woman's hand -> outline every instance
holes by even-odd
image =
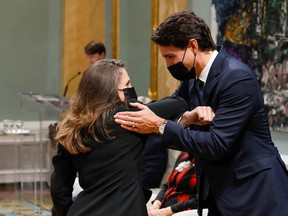
[[[154,209],[160,209],[160,208],[162,204],[162,202],[158,200],[155,200],[152,205],[149,209],[148,211],[150,211],[150,209],[156,210]]]
[[[171,207],[165,207],[167,208],[157,209],[150,208],[148,212],[148,216],[171,216],[173,213],[171,209]]]

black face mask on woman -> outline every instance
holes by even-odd
[[[140,102],[137,99],[137,94],[134,88],[135,87],[128,87],[130,88],[125,88],[122,90],[125,96],[125,100],[124,103],[125,103],[127,107],[129,107],[131,102],[133,103],[134,102]]]
[[[128,87],[130,88],[125,88],[124,87],[123,92],[125,96],[125,100],[127,101],[130,101],[137,100],[137,94],[134,87]]]
[[[185,81],[190,79],[195,78],[195,69],[194,64],[195,66],[196,53],[195,55],[193,65],[190,71],[184,66],[183,62],[186,52],[187,48],[186,48],[183,56],[182,61],[181,61],[176,64],[172,65],[168,67],[167,68],[172,76],[176,79],[181,81]]]

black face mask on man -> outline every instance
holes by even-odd
[[[195,66],[196,53],[195,55],[193,65],[190,71],[184,66],[183,62],[186,52],[187,48],[186,48],[183,56],[182,61],[181,61],[176,64],[172,65],[168,67],[167,68],[172,76],[176,79],[181,81],[185,81],[190,79],[195,78],[195,69],[194,64]]]

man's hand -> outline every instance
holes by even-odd
[[[117,113],[114,117],[116,123],[120,124],[122,128],[139,133],[143,134],[154,133],[158,133],[158,126],[164,122],[164,119],[163,119],[159,117],[146,106],[142,104],[138,103],[130,103],[130,105],[139,109],[140,109],[140,111],[128,112],[130,111],[121,112]]]
[[[192,125],[200,125],[198,126],[210,125],[213,121],[214,116],[215,118],[215,114],[211,107],[205,106],[199,106],[197,107],[191,111],[187,111],[182,115],[178,121],[181,125],[187,126]]]

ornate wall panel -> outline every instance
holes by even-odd
[[[179,81],[175,80],[170,74],[167,69],[166,63],[164,59],[159,52],[155,52],[155,49],[154,52],[151,52],[151,64],[157,65],[151,68],[151,84],[153,84],[154,82],[154,86],[150,86],[150,90],[157,89],[156,92],[150,91],[150,97],[153,96],[152,99],[158,99],[172,94],[179,85]],[[153,11],[153,5],[158,2],[158,15],[152,12],[152,25],[154,24],[153,20],[158,19],[158,24],[164,20],[170,15],[178,11],[186,10],[186,0],[176,0],[178,1],[170,0],[152,0],[153,4],[152,4],[152,9]],[[157,79],[157,87],[155,87],[155,79]],[[153,56],[157,54],[157,57]],[[153,50],[153,44],[152,47]],[[156,70],[157,67],[157,72]]]
[[[64,89],[69,79],[79,72],[79,71],[83,72],[87,68],[88,64],[84,52],[84,46],[92,40],[97,40],[101,41],[105,43],[105,0],[83,0],[79,1],[71,0],[64,0],[63,3],[63,50],[62,57],[63,61],[62,70],[62,89]],[[78,84],[80,76],[70,83],[67,93],[66,97],[71,97],[74,93]]]

